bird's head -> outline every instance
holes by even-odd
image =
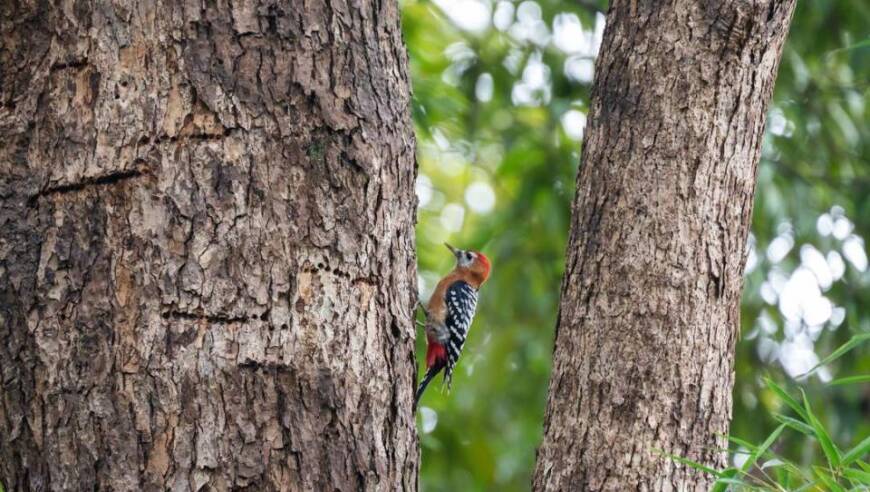
[[[484,254],[476,251],[464,250],[458,249],[446,243],[444,244],[453,254],[456,258],[456,268],[461,271],[464,270],[468,272],[477,280],[478,284],[483,284],[487,279],[490,273],[491,267],[489,260]]]

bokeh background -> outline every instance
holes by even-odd
[[[402,0],[403,26],[412,69],[414,117],[418,139],[419,287],[426,300],[439,277],[452,267],[452,257],[441,243],[482,250],[493,260],[493,275],[481,293],[479,310],[449,396],[434,384],[423,400],[417,421],[422,438],[422,484],[425,491],[528,490],[542,428],[568,226],[595,61],[605,25],[606,2],[591,0]],[[799,2],[780,68],[760,165],[742,311],[742,338],[738,341],[732,434],[757,444],[778,425],[771,414],[783,411],[783,402],[763,385],[766,376],[796,392],[802,387],[834,440],[845,447],[870,433],[870,383],[830,386],[834,378],[870,373],[870,344],[865,344],[805,379],[798,377],[855,334],[870,332],[870,276],[865,238],[870,234],[870,158],[867,95],[870,76],[870,4],[864,0],[816,0]],[[808,466],[818,459],[818,445],[799,433],[785,433],[775,446],[776,451]],[[417,349],[425,351],[422,335]]]

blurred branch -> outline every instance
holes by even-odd
[[[867,189],[864,187],[870,187],[870,179],[866,178],[836,178],[828,175],[818,174],[810,174],[799,171],[793,166],[783,161],[767,158],[762,158],[762,160],[773,165],[785,174],[801,181],[808,185],[815,185],[822,183],[832,188],[853,187],[861,189]]]
[[[829,57],[840,52],[853,50],[857,49],[870,47],[870,38],[866,38],[866,39],[848,46],[837,49],[831,50],[824,54]]]

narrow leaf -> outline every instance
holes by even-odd
[[[762,456],[766,451],[780,435],[786,427],[786,424],[780,424],[767,438],[762,444],[755,449],[745,463],[741,467],[741,472],[746,472],[754,465],[758,458]]]
[[[712,468],[696,462],[686,458],[670,454],[666,454],[669,458],[677,462],[688,466],[694,469],[705,472],[714,476],[719,477],[720,473],[716,470]]]
[[[870,46],[870,38],[868,38],[863,40],[849,46],[837,49],[832,50],[826,53],[826,56],[829,56],[833,54],[845,51],[849,51],[858,49]]]
[[[860,442],[854,447],[847,452],[842,458],[842,465],[844,466],[848,465],[862,457],[870,452],[870,436],[868,436]]]
[[[773,415],[776,420],[782,423],[787,425],[791,428],[795,430],[804,434],[812,436],[814,432],[812,427],[798,420],[778,413],[774,413]]]
[[[807,417],[806,413],[799,403],[793,398],[783,389],[770,379],[765,377],[765,382],[768,388],[778,395],[782,400],[800,416],[803,421],[807,422]]]
[[[742,452],[742,454],[749,454],[749,452],[754,451],[757,447],[757,446],[749,442],[739,438],[732,436],[728,436],[728,440],[740,446],[747,448],[748,452]],[[734,453],[740,453],[739,450]]]
[[[720,472],[720,477],[711,489],[711,492],[726,492],[729,485],[737,485],[747,487],[750,485],[734,477],[738,474],[739,470],[733,467],[730,467]]]
[[[870,333],[863,333],[852,337],[851,339],[836,349],[836,350],[826,357],[815,366],[805,373],[795,379],[799,379],[809,375],[822,366],[826,365],[842,356],[861,344],[870,340]]]
[[[813,467],[816,475],[819,479],[821,481],[827,486],[829,490],[836,492],[845,492],[845,490],[837,483],[836,479],[829,474],[829,470],[821,467]]]
[[[778,458],[773,458],[763,463],[760,467],[763,471],[764,470],[768,468],[784,466],[787,464],[782,460]]]
[[[819,490],[815,488],[819,481],[820,480],[814,480],[798,488],[793,490],[792,492],[796,492],[813,491]]]
[[[832,468],[836,468],[840,466],[841,456],[839,451],[818,419],[813,414],[806,395],[802,392],[805,408],[809,423],[812,427],[815,435],[820,444],[827,459]]]
[[[725,485],[736,485],[749,488],[750,489],[757,489],[753,485],[743,480],[736,478],[721,478],[715,483]]]
[[[842,472],[845,477],[859,485],[870,486],[870,473],[853,468],[847,468]]]
[[[870,374],[866,375],[862,375],[840,378],[834,380],[829,383],[829,385],[836,386],[841,385],[845,385],[865,383],[870,383]]]

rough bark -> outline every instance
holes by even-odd
[[[53,2],[13,0],[0,5],[0,279],[0,478],[9,490],[399,490],[416,490],[418,451],[411,404],[415,376],[412,311],[415,282],[414,229],[414,142],[409,113],[409,81],[396,1],[295,0]]]
[[[669,460],[664,454],[680,455],[716,468],[725,464],[724,446],[730,420],[734,346],[739,327],[739,310],[746,245],[765,116],[795,1],[620,1],[611,5],[597,68],[569,239],[546,420],[534,478],[534,490],[708,490],[712,478]]]

